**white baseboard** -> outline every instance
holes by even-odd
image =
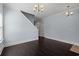
[[[31,38],[33,39],[25,40],[27,39],[23,40],[16,41],[12,42],[14,41],[10,42],[5,43],[5,47],[12,46],[14,45],[23,43],[31,41],[38,40],[38,38]]]
[[[0,42],[0,56],[4,48],[3,40],[1,41]]]
[[[0,56],[4,48],[3,46],[1,49],[0,47]]]
[[[67,43],[74,45],[75,45],[79,46],[79,43],[75,42],[69,40],[69,41],[65,39],[60,39],[52,37],[46,36],[43,37],[47,38],[59,41]]]

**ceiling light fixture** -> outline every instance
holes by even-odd
[[[35,4],[33,10],[34,12],[38,12],[39,13],[43,12],[45,8],[44,5],[37,3],[39,4]]]
[[[70,6],[68,4],[67,8],[67,12],[66,10],[65,14],[67,16],[73,15],[73,13],[74,12],[70,11]]]

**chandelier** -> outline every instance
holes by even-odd
[[[70,6],[68,4],[67,8],[67,12],[66,10],[65,14],[67,16],[73,15],[73,13],[74,12],[70,11]]]
[[[38,12],[39,13],[43,12],[45,8],[44,5],[37,3],[39,4],[35,4],[33,10],[34,12]]]

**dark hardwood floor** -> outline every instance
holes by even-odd
[[[60,42],[55,40],[47,39],[49,38],[39,37],[39,40],[37,40],[25,43],[19,44],[13,46],[5,47],[3,50],[2,54],[0,55],[5,56],[79,56],[79,54],[69,51],[70,47],[71,49],[72,44],[67,44],[69,43]]]

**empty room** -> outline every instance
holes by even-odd
[[[79,56],[79,3],[0,3],[0,56]]]

